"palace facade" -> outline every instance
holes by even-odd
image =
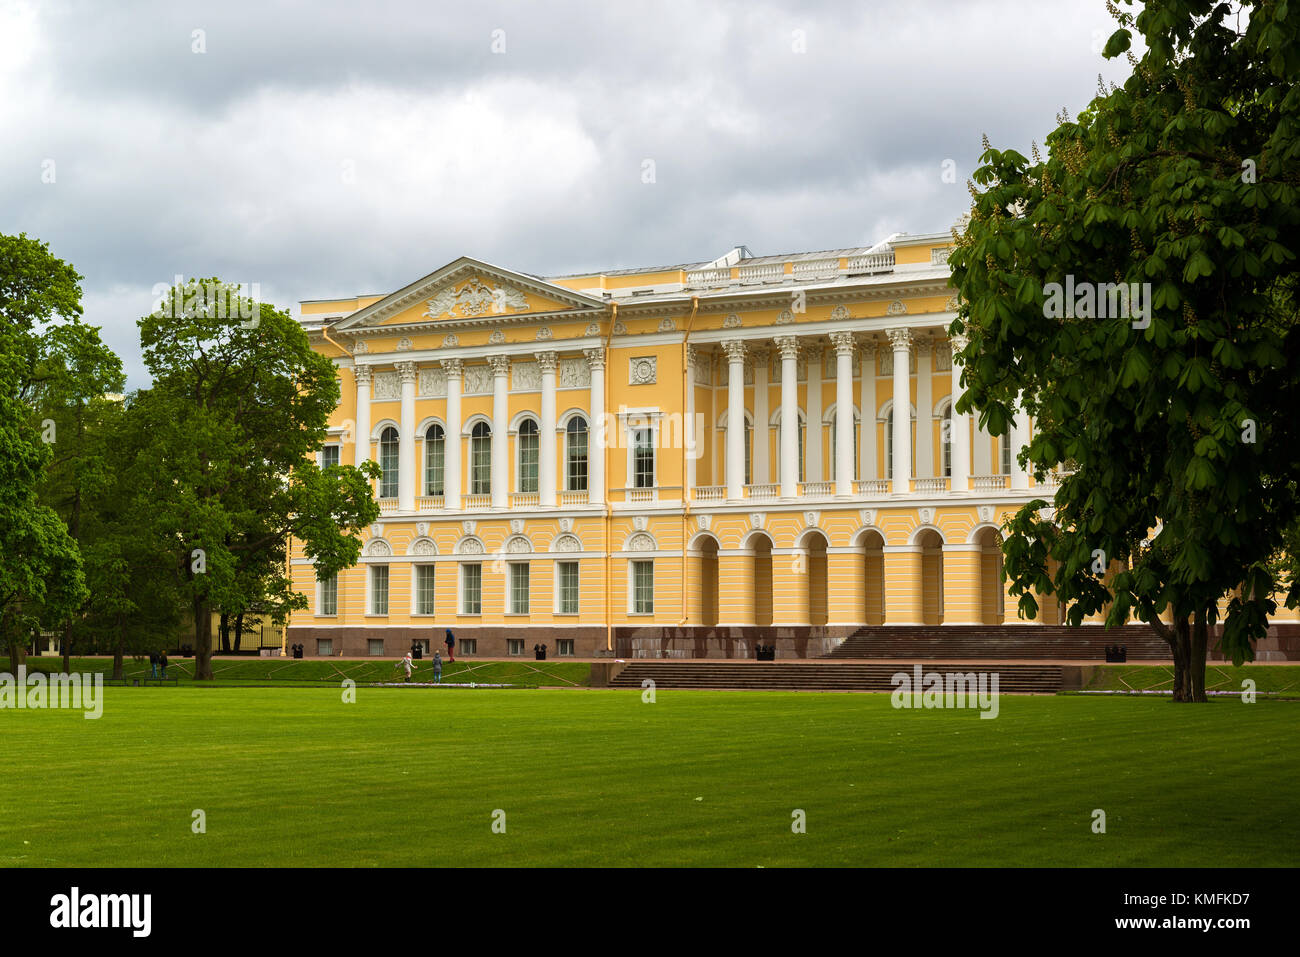
[[[528,655],[544,641],[551,656],[620,655],[751,656],[756,643],[777,644],[780,656],[822,655],[862,624],[999,624],[1016,617],[1000,579],[999,523],[1028,499],[1053,495],[1015,462],[1033,424],[1020,417],[1005,436],[989,435],[952,406],[961,374],[947,330],[955,315],[947,261],[953,238],[946,234],[895,235],[874,247],[756,257],[740,246],[711,262],[540,278],[464,257],[388,295],[301,303],[301,319],[315,348],[336,362],[343,392],[320,463],[378,462],[380,517],[366,532],[360,564],[324,582],[299,549],[291,557],[295,586],[309,597],[309,609],[294,614],[286,637],[310,655],[398,655],[417,641],[440,646],[445,628],[454,629],[460,655]],[[1038,620],[1056,623],[1060,612],[1048,597]]]

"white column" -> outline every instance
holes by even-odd
[[[764,348],[753,353],[754,383],[754,423],[752,435],[752,483],[757,484],[767,484],[771,482],[769,463],[769,417],[768,351]]]
[[[556,449],[557,445],[556,424],[556,371],[558,363],[558,354],[552,351],[536,353],[541,376],[542,393],[540,414],[539,461],[539,502],[541,507],[552,507],[556,505],[557,470],[556,465]]]
[[[851,495],[854,465],[853,456],[853,437],[854,417],[852,389],[852,358],[854,346],[854,338],[851,332],[837,332],[830,335],[836,352],[836,413],[834,441],[835,445],[835,494],[841,496]]]
[[[822,361],[823,351],[820,345],[814,344],[806,349],[807,363],[805,453],[805,480],[810,483],[823,481],[822,414]]]
[[[861,413],[860,460],[860,477],[865,480],[877,479],[876,436],[876,407],[875,386],[876,346],[873,341],[867,340],[860,344],[861,353],[860,406]]]
[[[1019,464],[1018,457],[1019,451],[1029,442],[1029,423],[1027,414],[1024,410],[1022,394],[1018,396],[1010,434],[1011,454],[1011,488],[1019,490],[1027,490],[1029,486],[1029,472],[1027,468]]]
[[[359,466],[371,457],[370,432],[370,411],[372,368],[367,365],[353,367],[357,391],[356,404],[354,464]]]
[[[932,343],[928,338],[918,338],[915,344],[917,359],[917,410],[915,443],[916,477],[932,478],[936,475],[933,452],[931,355]]]
[[[969,477],[971,469],[970,424],[970,417],[968,413],[957,413],[955,404],[962,393],[960,382],[962,367],[955,356],[967,346],[968,340],[963,336],[955,336],[950,341],[953,358],[951,369],[951,394],[953,406],[951,417],[952,472],[950,488],[953,492],[967,492],[970,486]]]
[[[493,376],[492,432],[491,441],[491,508],[504,509],[508,507],[509,480],[514,471],[509,456],[508,426],[508,400],[510,359],[506,356],[497,355],[487,357]]]
[[[887,330],[893,352],[893,446],[891,491],[895,494],[907,494],[910,490],[911,449],[910,406],[910,355],[911,331],[905,328]]]
[[[792,335],[775,339],[781,358],[781,391],[780,456],[779,468],[781,497],[787,499],[796,498],[798,491],[798,420],[797,397],[797,371],[798,339]]]
[[[696,464],[699,456],[698,437],[696,433],[695,410],[695,369],[697,354],[695,347],[687,346],[685,352],[685,385],[686,401],[685,418],[683,431],[686,461],[686,477],[687,489],[683,491],[683,496],[693,498],[697,479]]]
[[[400,377],[399,466],[399,510],[403,512],[415,512],[416,465],[415,446],[415,419],[416,365],[412,362],[398,362],[396,368]]]
[[[606,452],[609,440],[604,403],[604,387],[605,357],[603,349],[589,349],[583,351],[590,369],[589,402],[591,425],[589,432],[588,465],[588,498],[590,504],[603,504],[605,500],[605,486],[607,459]]]
[[[739,340],[732,340],[722,344],[728,356],[728,398],[725,473],[727,500],[738,500],[743,497],[744,475],[744,373],[745,343]]]
[[[462,505],[461,492],[462,470],[462,436],[461,403],[463,364],[461,359],[442,359],[441,364],[446,374],[446,422],[444,462],[444,508],[460,509]]]

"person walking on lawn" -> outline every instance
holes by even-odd
[[[454,662],[454,656],[455,638],[453,633],[449,627],[446,631],[445,641],[448,651],[448,662]]]
[[[168,659],[165,651],[160,653],[159,658],[160,672],[160,676],[163,680],[167,678],[166,671],[168,663]]]
[[[440,652],[435,650],[433,662],[434,678],[435,683],[441,683],[442,669],[442,661]]]
[[[409,650],[405,656],[397,665],[397,669],[404,669],[404,681],[410,682],[413,666],[412,654]]]

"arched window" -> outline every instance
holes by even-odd
[[[430,425],[425,434],[425,494],[431,496],[444,495],[445,435],[443,428],[435,423]]]
[[[588,429],[587,422],[581,416],[575,415],[568,422],[566,429],[566,489],[570,491],[586,491],[588,476]]]
[[[894,446],[894,411],[892,405],[886,420],[885,433],[886,456],[885,460],[886,478],[891,480],[893,476]],[[912,460],[909,464],[909,471],[914,475],[915,467],[915,452],[916,446],[914,430],[910,444]],[[910,416],[910,424],[915,426],[915,416]]]
[[[942,476],[951,478],[952,472],[952,458],[953,436],[952,430],[954,426],[954,422],[952,414],[952,405],[950,401],[943,411],[941,426],[942,456]]]
[[[518,431],[518,478],[520,492],[537,492],[539,488],[539,444],[538,425],[532,418],[523,420]]]
[[[472,428],[470,446],[470,494],[489,494],[491,490],[491,428],[486,422],[480,421]]]
[[[837,474],[836,443],[836,437],[838,433],[838,409],[832,416],[830,450],[830,470],[829,475],[833,480]],[[859,445],[858,429],[852,427],[853,454],[852,459],[851,474],[854,479],[858,479]]]
[[[798,471],[796,482],[804,482],[805,466],[805,444],[806,422],[802,411],[798,416],[798,434],[797,439]],[[785,463],[778,455],[778,462],[777,475],[780,482]],[[778,431],[780,424],[779,414],[777,419]]]
[[[389,426],[381,433],[379,445],[379,464],[382,470],[379,493],[379,498],[394,498],[398,496],[399,488],[399,434],[396,428]]]

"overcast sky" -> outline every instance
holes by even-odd
[[[86,317],[125,360],[132,389],[149,383],[139,355],[136,320],[151,309],[152,287],[182,273],[259,284],[263,298],[296,311],[297,300],[389,292],[464,254],[529,273],[550,274],[711,259],[742,242],[758,255],[870,244],[892,233],[946,230],[970,205],[965,185],[986,132],[995,146],[1024,149],[1050,131],[1061,108],[1077,113],[1095,93],[1098,75],[1122,83],[1128,63],[1104,61],[1096,50],[1114,28],[1102,0],[909,0],[905,3],[675,2],[367,2],[0,0],[0,232],[40,237],[84,275]],[[955,182],[944,182],[944,161],[953,163]]]

